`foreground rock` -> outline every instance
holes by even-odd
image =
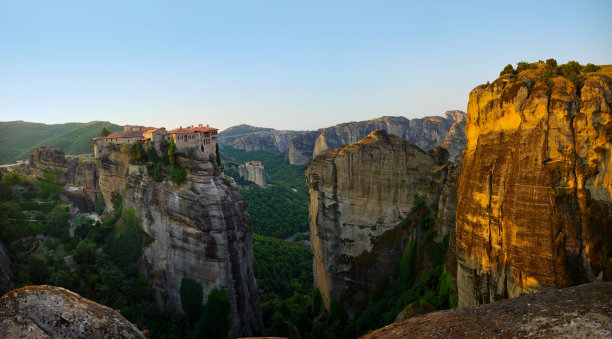
[[[310,191],[309,210],[311,241],[314,255],[313,264],[315,285],[321,292],[324,302],[329,306],[332,299],[339,301],[350,315],[363,311],[370,303],[370,292],[379,277],[393,274],[394,265],[401,259],[408,242],[422,239],[422,234],[415,234],[419,229],[404,229],[398,225],[408,215],[415,204],[415,193],[429,206],[438,201],[449,167],[447,162],[439,162],[435,155],[424,152],[419,147],[383,130],[376,130],[358,143],[318,155],[306,166],[306,177]]]
[[[63,288],[43,285],[41,286],[30,286],[14,290],[4,295],[0,300],[0,337],[5,338],[127,338],[145,338],[136,326],[132,324],[117,312],[107,307],[91,301]]]
[[[538,69],[519,73],[520,81],[512,81],[507,74],[490,84],[477,87],[470,94],[466,127],[467,145],[463,153],[463,166],[459,181],[456,219],[457,239],[459,305],[479,304],[528,293],[593,281],[597,276],[606,280],[612,279],[612,109],[612,79],[594,72],[586,75],[581,90],[565,77],[554,77],[550,86],[538,78]]]
[[[525,337],[548,338],[612,338],[612,282],[600,283],[596,282],[538,294],[525,295],[513,299],[500,301],[485,305],[466,307],[431,313],[395,323],[365,335],[361,338],[518,338]]]

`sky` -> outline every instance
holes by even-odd
[[[466,110],[469,92],[479,84],[495,80],[505,64],[554,58],[561,64],[573,59],[581,63],[612,64],[612,1],[333,1],[185,1],[121,0],[55,1],[0,0],[0,121],[19,120],[48,123],[81,122],[102,120],[120,124],[174,127],[203,123],[222,129],[242,123],[279,129],[306,130],[389,115],[411,118],[443,114],[448,110]]]

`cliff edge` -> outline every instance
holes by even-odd
[[[523,296],[509,300],[504,300],[485,305],[465,307],[431,313],[392,324],[363,336],[362,339],[387,338],[519,338],[525,337],[546,338],[610,338],[612,334],[612,283],[591,283],[559,290]]]
[[[63,288],[44,285],[25,287],[11,291],[0,298],[0,337],[5,338],[126,338],[146,338],[139,330],[116,311],[82,297],[77,294]]]
[[[599,279],[608,280],[612,279],[612,156],[612,81],[607,76],[597,73],[586,74],[580,87],[565,77],[541,78],[542,69],[530,69],[515,75],[503,75],[491,84],[478,86],[470,93],[466,125],[467,145],[463,152],[463,167],[459,179],[456,219],[459,305],[480,304],[533,292],[573,285]]]

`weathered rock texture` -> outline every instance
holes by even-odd
[[[306,166],[306,176],[310,191],[309,210],[311,239],[314,258],[313,262],[315,285],[321,292],[327,306],[333,298],[338,300],[351,315],[368,307],[370,291],[380,277],[385,274],[392,274],[395,263],[400,260],[407,242],[412,239],[422,239],[422,234],[418,235],[407,232],[397,225],[409,214],[413,205],[415,192],[429,205],[438,201],[449,167],[448,162],[438,166],[436,157],[397,136],[388,134],[383,130],[376,130],[362,140],[352,145],[318,155]]]
[[[238,137],[232,142],[233,147],[247,151],[264,151],[275,154],[285,155],[287,151],[287,146],[290,139],[303,132],[295,131],[278,131],[274,130],[272,131],[260,132]]]
[[[198,149],[186,150],[177,153],[177,160],[187,171],[187,181],[177,188],[168,179],[158,184],[148,176],[144,166],[130,165],[117,147],[108,146],[98,159],[99,187],[109,209],[118,208],[117,203],[123,195],[125,206],[133,207],[142,223],[143,229],[155,241],[143,251],[142,266],[152,281],[157,299],[176,309],[181,309],[180,286],[183,278],[190,278],[200,283],[204,290],[204,302],[211,288],[223,287],[230,298],[232,327],[230,337],[255,335],[263,327],[259,307],[259,294],[253,271],[252,233],[249,228],[250,218],[246,211],[246,201],[239,195],[237,185],[226,186],[220,179],[220,171]]]
[[[29,163],[29,167],[31,174],[41,178],[44,178],[50,174],[54,176],[53,180],[60,184],[65,184],[66,180],[65,173],[68,166],[68,161],[66,160],[64,152],[60,149],[52,147],[39,146],[30,157]]]
[[[431,313],[392,324],[363,336],[364,339],[375,338],[522,338],[530,337],[539,338],[612,338],[612,283],[607,283],[591,283],[559,290],[523,296],[509,300],[504,300],[485,305],[465,307]]]
[[[579,90],[567,78],[554,77],[552,87],[537,79],[537,69],[520,73],[517,82],[509,82],[509,76],[502,76],[493,83],[476,87],[470,94],[466,127],[467,145],[463,153],[463,166],[459,181],[456,219],[457,239],[459,305],[466,305],[491,302],[498,299],[591,281],[598,277],[608,280],[612,278],[612,261],[610,249],[612,242],[612,90],[610,77],[590,72],[584,80],[584,86]]]
[[[465,145],[464,123],[465,119],[465,113],[460,111],[447,111],[444,118],[435,116],[409,120],[404,117],[383,117],[365,121],[344,123],[314,131],[301,132],[295,131],[270,131],[258,132],[235,138],[233,142],[233,147],[249,151],[262,150],[272,153],[286,156],[290,163],[296,165],[304,165],[315,156],[325,151],[338,148],[344,144],[351,144],[360,140],[376,129],[383,129],[390,134],[394,134],[415,144],[424,150],[429,150],[441,144],[449,150],[451,162],[455,160]]]
[[[41,286],[30,286],[14,290],[4,295],[0,300],[0,337],[7,338],[146,338],[136,327],[117,312],[109,308],[84,298],[64,288],[43,285]]]
[[[11,262],[9,257],[8,252],[2,243],[0,243],[0,296],[13,289],[11,281],[13,279],[14,275],[11,268]]]
[[[267,179],[264,166],[259,162],[248,162],[238,167],[238,172],[240,176],[246,180],[253,182],[262,187],[265,187],[267,184]]]

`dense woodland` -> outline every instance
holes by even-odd
[[[70,123],[47,125],[48,124],[26,122],[22,121],[12,121],[10,122],[0,122],[0,160],[0,164],[9,163],[13,163],[17,160],[27,159],[34,151],[39,146],[53,146],[61,149],[67,154],[76,154],[93,153],[93,146],[91,139],[99,135],[101,129],[106,128],[110,133],[122,130],[122,127],[103,121],[94,121],[86,123]]]
[[[282,157],[263,151],[248,152],[227,147],[221,149],[225,173],[233,177],[242,187],[240,193],[248,203],[248,211],[252,219],[252,225],[255,233],[267,236],[284,239],[299,233],[308,232],[308,191],[305,180],[304,167],[292,165]],[[253,183],[244,180],[238,175],[237,166],[251,160],[260,160],[264,166],[269,187],[262,188]]]

